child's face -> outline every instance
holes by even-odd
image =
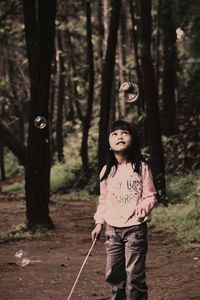
[[[113,152],[118,153],[126,151],[131,145],[132,143],[132,137],[128,130],[124,130],[118,129],[110,133],[109,138],[109,142],[110,146],[113,151]]]

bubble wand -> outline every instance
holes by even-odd
[[[83,269],[86,262],[95,244],[97,239],[95,238],[89,250],[83,263],[77,276],[75,281],[73,285],[70,293],[67,299],[68,300],[70,300],[72,294],[75,288],[77,282]]]

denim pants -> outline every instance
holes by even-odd
[[[145,276],[145,264],[147,249],[147,226],[146,222],[141,224],[122,228],[106,225],[106,241],[105,243],[107,255],[106,274],[106,280],[112,288],[112,300],[147,300],[148,298],[146,281]]]

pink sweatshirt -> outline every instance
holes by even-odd
[[[146,163],[142,162],[142,171],[141,176],[135,172],[133,170],[132,164],[130,163],[119,164],[116,173],[114,173],[115,167],[112,168],[110,174],[107,179],[102,181],[100,184],[100,193],[99,202],[94,218],[96,223],[106,223],[113,226],[118,227],[125,227],[139,224],[141,223],[136,215],[135,216],[136,211],[139,207],[144,208],[147,213],[147,215],[142,222],[148,221],[151,218],[150,213],[156,202],[156,191],[154,185],[151,171]],[[105,171],[106,166],[104,166],[100,174],[100,179]]]

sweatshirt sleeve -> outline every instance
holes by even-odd
[[[156,195],[157,193],[153,182],[153,178],[152,173],[148,165],[144,163],[142,163],[142,200],[139,205],[139,207],[143,208],[146,212],[147,217],[148,216],[155,205],[157,201]]]
[[[96,212],[95,211],[94,218],[96,225],[97,223],[104,224],[104,219],[105,207],[105,203],[107,192],[107,185],[106,180],[104,180],[100,182],[100,192],[99,201]],[[100,178],[101,178],[105,171],[106,166],[104,166],[100,173]]]

